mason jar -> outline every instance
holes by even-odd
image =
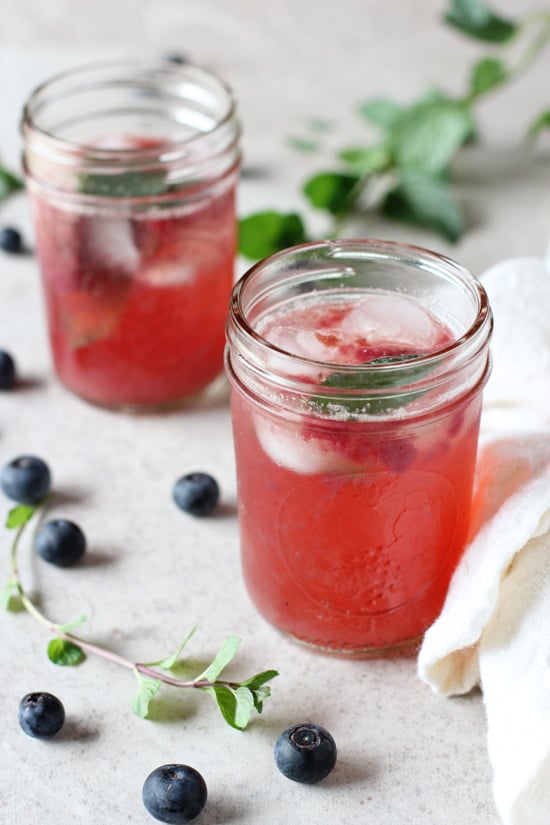
[[[226,368],[231,384],[231,404],[237,471],[242,566],[247,589],[259,612],[280,631],[315,648],[337,653],[370,656],[413,652],[442,607],[450,579],[467,540],[483,387],[490,371],[491,312],[483,286],[454,261],[430,251],[392,242],[363,239],[324,241],[288,249],[255,265],[234,286],[227,329]]]
[[[111,408],[136,409],[174,406],[203,392],[222,374],[227,306],[233,282],[236,239],[235,192],[240,159],[239,128],[234,97],[225,82],[200,68],[166,62],[119,61],[85,66],[53,77],[33,91],[23,110],[24,168],[31,204],[55,371],[67,388],[88,401]]]

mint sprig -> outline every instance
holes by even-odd
[[[479,138],[480,130],[477,120],[477,105],[489,95],[525,73],[550,43],[550,11],[535,12],[515,21],[499,14],[483,0],[451,0],[442,21],[458,32],[492,48],[490,53],[480,55],[472,64],[463,95],[449,94],[441,89],[430,89],[408,104],[402,104],[383,97],[374,97],[360,103],[357,114],[379,133],[374,142],[342,147],[337,153],[338,167],[319,170],[303,183],[301,190],[308,207],[325,213],[328,225],[321,237],[342,237],[352,219],[378,213],[389,219],[428,229],[455,243],[462,235],[466,226],[461,207],[452,188],[452,167],[455,157],[466,144]],[[255,261],[291,245],[314,239],[303,216],[274,211],[263,212],[241,219],[240,253]],[[550,126],[550,108],[530,123],[526,134],[533,139]],[[310,153],[320,144],[318,134],[315,141],[303,139]],[[507,51],[513,42],[515,56]]]
[[[23,587],[17,564],[18,547],[24,530],[35,514],[45,503],[41,503],[35,506],[19,505],[10,509],[5,525],[16,532],[10,549],[10,571],[8,580],[0,594],[0,606],[13,610],[16,604],[24,609],[55,636],[47,645],[47,655],[54,664],[61,666],[75,666],[83,662],[87,655],[94,655],[131,670],[137,679],[139,687],[132,700],[131,706],[134,713],[143,718],[149,717],[150,704],[163,685],[200,690],[210,695],[216,703],[225,721],[235,729],[244,730],[249,723],[253,712],[261,713],[264,701],[270,696],[270,687],[266,684],[278,675],[277,670],[266,670],[240,681],[221,679],[222,673],[235,656],[241,640],[236,636],[230,636],[220,649],[210,664],[194,678],[185,680],[174,677],[173,672],[181,666],[181,655],[194,634],[195,628],[190,631],[172,654],[150,663],[134,662],[114,652],[74,634],[73,630],[86,621],[86,616],[80,616],[74,620],[63,624],[52,622],[37,606]]]
[[[22,179],[4,167],[0,165],[0,202],[8,198],[12,194],[24,188],[24,184]]]

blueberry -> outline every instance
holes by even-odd
[[[285,777],[297,782],[310,784],[315,783],[325,778],[333,770],[337,756],[337,749],[333,738],[327,730],[320,726],[308,723],[290,726],[278,738],[275,747],[275,760],[278,768]]]
[[[5,390],[10,389],[14,386],[16,378],[16,372],[15,363],[11,355],[7,351],[0,350],[0,390]]]
[[[36,535],[34,545],[36,551],[44,560],[60,567],[69,567],[76,563],[84,554],[86,547],[86,539],[84,533],[78,525],[70,521],[62,519],[48,521]]]
[[[43,499],[49,491],[51,482],[51,476],[47,464],[40,458],[33,456],[20,456],[3,467],[0,476],[0,486],[7,497],[17,502],[32,505],[37,503]]]
[[[31,737],[40,738],[52,737],[59,732],[65,722],[65,710],[60,700],[52,694],[45,692],[33,692],[24,696],[19,704],[18,715],[20,725],[23,731]]]
[[[18,230],[11,227],[4,227],[0,229],[0,248],[9,253],[17,253],[21,252],[23,247],[21,234]]]
[[[168,764],[157,768],[150,773],[144,783],[142,791],[142,797],[145,808],[154,818],[166,823],[174,823],[178,825],[188,823],[200,814],[205,805],[207,797],[207,788],[204,780],[200,773],[190,766],[179,764]]]
[[[218,505],[220,494],[219,487],[215,479],[207,473],[199,472],[192,472],[178,479],[173,488],[172,494],[174,502],[182,510],[196,516],[206,516],[213,512]]]

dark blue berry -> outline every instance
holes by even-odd
[[[80,527],[71,521],[60,519],[48,521],[36,535],[34,544],[36,551],[44,560],[60,567],[68,567],[78,562],[86,550],[86,538]]]
[[[50,489],[51,477],[48,465],[40,458],[33,456],[20,456],[3,467],[0,477],[0,485],[5,495],[16,502],[31,505],[38,503],[46,496]]]
[[[337,759],[337,749],[333,738],[327,730],[320,726],[308,723],[294,725],[288,728],[279,736],[275,746],[275,760],[278,768],[285,777],[297,782],[310,784],[318,782],[325,778],[333,769]]]
[[[30,736],[37,738],[50,738],[59,732],[65,722],[65,710],[60,700],[52,694],[45,692],[35,692],[24,695],[19,705],[18,716],[20,725],[23,731]]]
[[[7,351],[0,350],[0,390],[5,390],[10,389],[14,386],[16,378],[16,372],[15,363],[11,355]]]
[[[11,227],[4,227],[0,229],[0,248],[9,253],[17,253],[21,252],[23,247],[21,234],[18,230]]]
[[[174,502],[182,510],[196,516],[206,516],[213,512],[218,505],[220,494],[219,487],[215,479],[207,473],[199,472],[193,472],[182,477],[175,483],[172,493]]]
[[[157,768],[150,773],[143,785],[142,794],[143,803],[148,812],[155,818],[162,822],[184,825],[198,816],[204,808],[207,797],[207,787],[203,778],[199,772],[190,766],[178,764],[168,764]]]

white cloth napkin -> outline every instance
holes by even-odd
[[[471,540],[453,578],[442,613],[427,632],[418,657],[418,674],[434,691],[446,695],[464,694],[479,684],[482,689],[487,721],[487,748],[492,768],[495,805],[504,825],[550,825],[550,271],[542,260],[524,257],[495,265],[481,279],[487,289],[494,313],[493,372],[485,391]]]

